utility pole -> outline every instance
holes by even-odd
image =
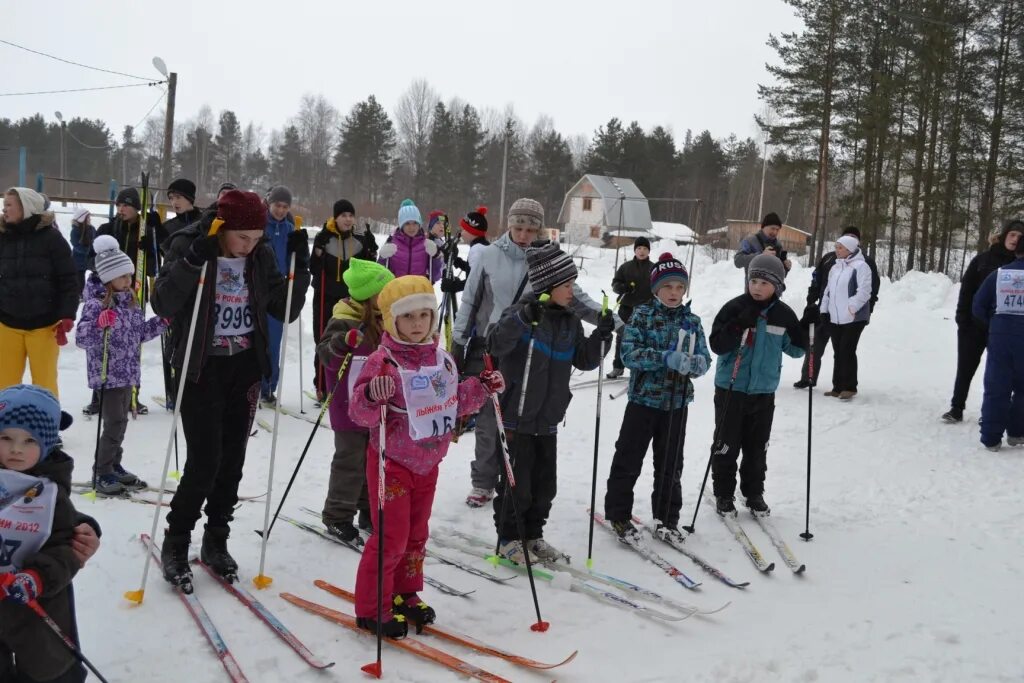
[[[165,123],[163,159],[161,174],[161,183],[166,188],[171,182],[174,116],[177,76],[176,72],[170,72],[168,79],[167,103]]]
[[[66,142],[65,138],[66,132],[66,123],[60,111],[56,111],[55,115],[61,126],[60,149],[60,166],[61,188],[61,196],[67,198],[66,181]],[[66,199],[62,201],[62,206],[67,206]]]
[[[499,231],[503,232],[505,228],[505,210],[504,212],[506,185],[508,146],[509,137],[508,124],[506,121],[506,127],[504,145],[500,199],[499,214]]]

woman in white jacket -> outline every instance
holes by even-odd
[[[827,323],[834,350],[833,389],[824,395],[851,400],[857,393],[857,362],[856,349],[861,335],[870,318],[870,308],[869,303],[872,293],[871,271],[860,250],[859,240],[852,235],[843,235],[835,243],[836,261],[829,272],[827,287],[820,303],[821,321]]]

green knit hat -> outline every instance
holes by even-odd
[[[359,301],[366,301],[380,292],[387,283],[394,279],[393,273],[381,264],[364,259],[354,258],[350,262],[342,277],[349,290],[350,298]]]

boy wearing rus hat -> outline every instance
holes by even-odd
[[[70,499],[73,460],[60,449],[59,429],[70,425],[71,417],[62,411],[54,395],[41,387],[29,385],[15,385],[0,392],[0,526],[3,530],[4,545],[0,554],[0,681],[73,683],[84,680],[85,674],[67,648],[27,604],[36,600],[64,632],[73,638],[77,638],[71,582],[80,567],[72,546],[76,513]]]
[[[499,540],[499,554],[516,563],[525,562],[527,552],[543,561],[568,561],[569,557],[544,541],[543,532],[557,489],[557,427],[564,417],[572,395],[569,389],[569,377],[573,367],[589,371],[597,367],[613,336],[614,321],[610,312],[605,312],[590,337],[585,337],[580,317],[571,308],[574,297],[573,287],[578,273],[571,257],[549,242],[537,243],[526,252],[529,280],[532,290],[504,312],[487,337],[488,344],[508,383],[508,390],[502,395],[501,405],[508,445],[512,452],[515,487],[509,492],[502,467],[494,503],[494,518]],[[512,505],[505,506],[507,495],[515,496],[515,507],[525,530],[525,539],[521,539]],[[525,382],[526,400],[520,399]]]
[[[780,259],[773,255],[761,254],[750,260],[747,292],[726,303],[715,317],[710,338],[711,350],[718,355],[715,379],[715,406],[718,440],[712,447],[712,467],[717,513],[735,515],[734,495],[736,484],[737,460],[742,449],[743,459],[739,468],[741,492],[749,509],[756,514],[767,515],[770,511],[763,498],[766,467],[766,450],[770,436],[774,412],[774,393],[778,387],[783,354],[796,358],[803,357],[807,347],[806,335],[795,314],[781,299],[786,272]]]

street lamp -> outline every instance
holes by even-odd
[[[173,144],[174,113],[176,90],[177,74],[168,70],[164,60],[157,56],[152,59],[153,66],[166,80],[168,86],[167,95],[167,103],[165,119],[164,145],[161,172],[161,183],[165,187],[171,182],[171,159]]]
[[[62,206],[67,206],[66,177],[66,145],[65,140],[66,128],[66,124],[60,111],[56,111],[55,116],[61,126],[60,151],[60,166],[61,186]]]

